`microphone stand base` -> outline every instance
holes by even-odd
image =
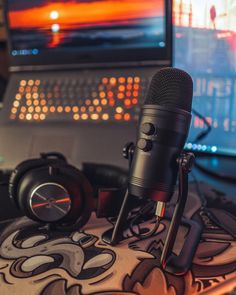
[[[179,167],[179,194],[178,198],[168,231],[161,256],[161,265],[164,270],[175,275],[183,275],[190,269],[196,250],[201,238],[202,229],[201,225],[194,221],[185,219],[182,218],[188,194],[188,173],[190,172],[194,162],[194,155],[190,153],[183,153],[177,160]],[[129,212],[132,210],[132,199],[127,190],[115,227],[103,233],[102,237],[103,241],[114,246],[126,238],[123,237],[123,231],[129,226],[127,221]],[[189,226],[189,231],[179,255],[172,253],[178,230],[181,224]]]

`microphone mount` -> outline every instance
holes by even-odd
[[[184,275],[190,268],[198,245],[201,237],[202,227],[197,222],[182,217],[188,196],[188,175],[191,171],[193,167],[195,158],[192,153],[183,152],[177,160],[178,166],[179,183],[178,192],[178,197],[173,215],[170,221],[170,225],[167,234],[161,256],[161,267],[168,272],[177,275]],[[114,228],[107,230],[102,236],[103,241],[114,246],[126,238],[123,237],[123,232],[128,226],[127,221],[129,212],[133,209],[133,196],[129,195],[129,190],[127,189],[122,206],[115,225]],[[174,254],[173,249],[180,224],[189,227],[188,233],[179,255]],[[123,157],[129,160],[129,167],[131,165],[135,148],[134,143],[128,143],[123,150]]]

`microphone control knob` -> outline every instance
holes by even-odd
[[[142,138],[138,140],[137,147],[145,152],[149,152],[152,148],[152,144],[153,145],[151,140],[143,139]]]
[[[154,135],[155,133],[155,126],[151,123],[144,123],[141,127],[141,132],[147,135]]]

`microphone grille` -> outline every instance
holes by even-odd
[[[152,79],[146,99],[145,104],[157,105],[182,109],[186,111],[191,112],[192,106],[193,86],[193,82],[191,77],[189,74],[182,70],[174,68],[163,68],[155,74]]]

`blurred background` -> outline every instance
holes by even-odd
[[[236,43],[236,0],[174,0],[173,5],[173,21],[175,26],[174,33],[174,65],[187,71],[191,74],[194,80],[194,107],[199,113],[203,115],[212,127],[212,130],[205,140],[203,144],[191,146],[198,132],[206,128],[203,120],[196,116],[194,117],[188,147],[201,151],[217,152],[235,155],[234,139],[236,132]],[[2,0],[0,0],[0,44],[4,47],[6,35],[3,25]],[[7,68],[7,59],[1,57],[1,74],[6,76]],[[223,143],[227,141],[227,149],[222,145],[219,144],[219,137]]]
[[[174,57],[174,65],[188,71],[194,79],[194,108],[203,115],[212,127],[212,131],[205,140],[203,145],[195,146],[195,149],[206,149],[205,144],[221,141],[227,141],[229,147],[227,151],[221,148],[220,152],[233,153],[235,133],[236,131],[236,97],[235,93],[236,85],[236,0],[174,0],[174,7],[175,40]],[[205,128],[203,120],[195,117],[193,121],[194,127],[191,131],[190,141],[194,138],[199,130]],[[211,146],[215,151],[219,146]]]

